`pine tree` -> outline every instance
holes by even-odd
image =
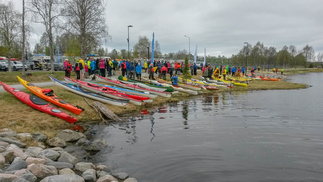
[[[189,62],[187,57],[185,57],[185,63],[183,73],[183,82],[186,82],[187,79],[191,79],[190,69],[189,66]]]

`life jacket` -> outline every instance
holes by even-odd
[[[75,71],[80,71],[79,64],[77,62],[75,65]]]
[[[124,60],[121,65],[121,69],[126,69],[127,68],[126,63]]]

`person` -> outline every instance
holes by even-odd
[[[176,60],[175,62],[175,74],[177,74],[178,70],[178,64]]]
[[[136,67],[136,76],[138,80],[141,80],[141,76],[142,68],[140,62]]]
[[[116,75],[116,70],[118,66],[118,63],[114,58],[113,63],[113,73],[111,74]]]
[[[161,68],[161,72],[162,76],[161,74],[161,79],[167,80],[166,79],[167,68],[166,65],[168,64],[163,64],[165,65]]]
[[[80,69],[79,65],[80,65],[77,61],[75,64],[74,70],[76,73],[76,77],[77,75],[76,79],[79,80],[80,78]]]
[[[151,63],[148,68],[149,78],[149,79],[153,79],[154,81],[154,74],[153,63]]]
[[[81,59],[80,58],[79,63],[83,65],[81,66],[80,67],[80,78],[83,82],[84,81],[85,69],[85,63],[83,59]]]
[[[93,58],[90,65],[91,69],[91,75],[94,74],[95,74],[96,68],[96,62]]]
[[[105,69],[106,65],[104,60],[102,58],[99,64],[100,71],[100,75],[103,77],[105,77]]]
[[[277,75],[278,69],[277,67],[275,71],[276,73]]]
[[[85,69],[84,67],[85,72],[84,76],[87,75],[87,74],[89,70],[88,66],[89,65],[85,64]]]
[[[131,62],[129,65],[128,73],[127,77],[128,75],[128,79],[130,79],[134,80],[134,73],[135,71],[134,62]]]
[[[241,71],[244,76],[245,74],[245,67],[242,67]]]
[[[226,80],[226,70],[224,66],[222,73],[223,77],[223,80]]]
[[[121,66],[120,65],[121,69],[123,78],[126,74],[127,69],[126,62],[124,61],[122,61]]]
[[[172,83],[172,85],[178,86],[178,77],[176,73],[171,77]]]
[[[91,65],[91,61],[92,57],[91,59],[88,59],[87,63],[88,67],[88,71],[89,77],[92,73],[90,72],[92,72]]]
[[[65,77],[67,77],[68,73],[68,68],[67,70],[68,63],[68,59],[65,59],[64,63]]]
[[[232,67],[231,74],[232,72],[232,76],[234,76],[237,70],[237,68],[236,67]]]
[[[208,76],[208,68],[206,64],[205,66],[203,66],[204,71],[203,69],[202,73],[203,71],[203,76],[205,79],[205,81]]]
[[[113,64],[111,60],[112,59],[108,59],[108,60],[107,64],[108,76],[112,76]]]
[[[126,74],[128,79],[131,73],[129,72],[131,72],[130,69],[130,63],[128,59],[126,61],[125,59],[126,69]]]
[[[148,61],[145,61],[144,65],[145,73],[147,73],[148,65]]]
[[[281,70],[281,75],[283,75],[283,67]]]
[[[258,66],[258,73],[260,70],[260,66]]]
[[[70,62],[68,60],[67,62],[67,76],[69,79],[71,74],[72,68],[72,66]]]
[[[193,68],[194,69],[193,73],[195,74],[193,75],[197,75],[197,66],[195,62]]]
[[[253,68],[252,67],[251,72],[252,77],[254,77],[254,74],[255,68]]]
[[[191,75],[194,75],[194,64],[189,64],[190,69],[191,71]]]
[[[273,68],[273,72],[274,74],[276,69],[274,68]]]

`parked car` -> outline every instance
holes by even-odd
[[[11,66],[13,71],[16,71],[24,69],[23,68],[23,63],[20,61],[11,61]],[[25,70],[29,69],[28,68],[26,64],[25,66]]]
[[[7,71],[8,69],[8,60],[0,60],[0,71]]]

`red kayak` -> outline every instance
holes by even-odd
[[[0,86],[1,84],[5,90],[13,95],[22,102],[37,110],[47,113],[65,120],[71,123],[75,123],[75,122],[77,119],[65,113],[64,113],[56,108],[52,107],[46,102],[40,98],[34,95],[30,95],[26,93],[15,89],[7,85],[2,82],[0,82]]]
[[[83,88],[91,91],[111,98],[123,100],[128,100],[132,103],[137,105],[141,105],[141,102],[148,101],[149,99],[149,97],[138,96],[136,95],[131,95],[124,93],[119,92],[112,89],[108,87],[103,87],[93,83],[90,83],[78,80],[65,77],[65,80],[71,83],[75,83],[79,85],[79,86]]]

